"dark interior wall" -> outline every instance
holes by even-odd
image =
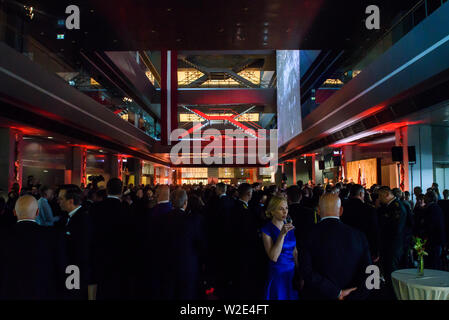
[[[64,170],[56,169],[45,169],[41,168],[24,166],[23,169],[23,173],[22,186],[26,186],[27,181],[27,177],[31,175],[35,177],[35,182],[42,185],[53,186],[64,184]]]
[[[298,159],[296,165],[296,180],[302,180],[305,185],[311,177],[311,172],[312,166],[310,158],[307,158],[304,163],[304,159]]]
[[[60,169],[64,170],[66,167],[66,163],[67,157],[70,152],[70,147],[64,145],[58,144],[52,141],[39,140],[35,139],[31,140],[26,139],[23,141],[22,158],[24,166],[44,168]]]

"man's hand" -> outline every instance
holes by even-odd
[[[338,300],[344,300],[346,296],[347,296],[353,291],[357,289],[357,287],[353,287],[355,288],[351,288],[342,290],[338,298]]]

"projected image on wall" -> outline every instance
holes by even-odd
[[[302,131],[300,94],[300,50],[278,50],[276,53],[277,75],[277,88],[278,134],[278,144],[280,147]]]

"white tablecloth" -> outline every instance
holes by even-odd
[[[417,276],[417,269],[402,269],[396,271],[391,274],[393,286],[396,295],[399,300],[449,300],[449,272],[429,269],[424,269],[424,276],[420,277]]]

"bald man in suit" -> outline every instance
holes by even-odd
[[[64,233],[56,229],[39,226],[35,221],[38,214],[38,202],[32,195],[26,195],[19,198],[16,203],[14,212],[18,219],[16,224],[9,230],[1,235],[1,243],[6,244],[0,247],[0,299],[36,300],[53,299],[65,299],[67,292],[65,285],[67,261]]]
[[[303,249],[300,253],[300,271],[304,281],[304,287],[303,298],[315,300],[326,300],[365,299],[369,293],[365,284],[367,275],[365,271],[367,266],[372,264],[368,242],[365,235],[361,232],[341,222],[340,217],[343,211],[340,199],[337,194],[325,193],[319,200],[320,222],[312,228],[305,241]]]

